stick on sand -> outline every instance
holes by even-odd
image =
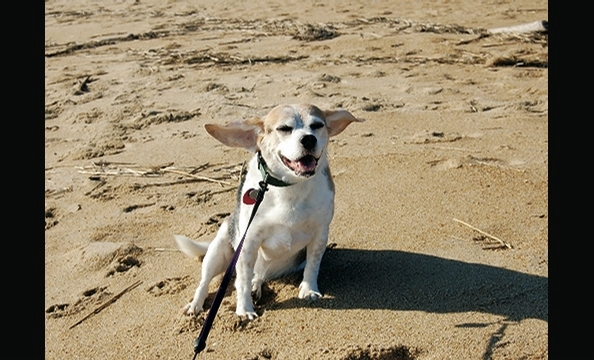
[[[95,309],[92,312],[69,327],[69,329],[71,329],[75,327],[92,316],[98,313],[114,302],[118,299],[124,294],[140,285],[143,282],[139,280],[133,284],[123,290],[119,293],[114,296],[106,302]]]
[[[198,180],[202,180],[206,181],[219,183],[221,185],[230,185],[231,183],[224,181],[211,178],[203,176],[200,176],[181,171],[167,168],[166,168],[162,170],[164,171],[173,173],[190,177]]]
[[[477,228],[469,224],[455,218],[453,218],[453,220],[466,226],[492,239],[497,241],[503,246],[507,248],[512,249],[512,246],[508,243],[507,243],[500,239]]]

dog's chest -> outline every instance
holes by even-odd
[[[318,232],[311,228],[307,229],[303,227],[291,227],[281,224],[269,225],[258,229],[260,240],[260,251],[266,260],[289,258],[308,245],[311,241],[315,239],[315,235]]]
[[[277,258],[294,254],[318,237],[322,236],[327,230],[333,214],[333,193],[322,188],[311,188],[298,186],[289,188],[269,188],[255,217],[249,233],[253,240],[260,245],[265,257]],[[251,209],[245,207],[242,214],[244,220]]]
[[[332,218],[327,219],[327,215],[332,213],[333,207],[334,194],[328,189],[324,181],[320,181],[320,178],[310,180],[305,183],[282,188],[269,188],[261,205],[261,211],[265,212],[268,219],[271,223],[278,223],[290,226],[323,224],[324,222],[328,222]]]

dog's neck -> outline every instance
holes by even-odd
[[[293,185],[293,184],[285,182],[279,179],[274,177],[267,166],[265,161],[261,155],[261,151],[258,151],[257,156],[258,163],[258,167],[262,175],[263,179],[267,184],[279,187],[285,187]]]

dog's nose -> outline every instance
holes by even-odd
[[[306,150],[311,150],[316,146],[317,140],[315,136],[313,135],[306,135],[302,137],[300,141],[303,146]]]

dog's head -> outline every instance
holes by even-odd
[[[282,180],[290,182],[297,182],[305,179],[315,174],[320,160],[325,157],[329,137],[339,134],[351,123],[365,121],[356,118],[346,110],[322,110],[312,105],[301,104],[297,105],[281,105],[274,108],[263,118],[253,118],[228,124],[224,126],[206,123],[205,128],[208,133],[227,146],[245,148],[251,151],[260,151],[268,167],[274,176]]]

